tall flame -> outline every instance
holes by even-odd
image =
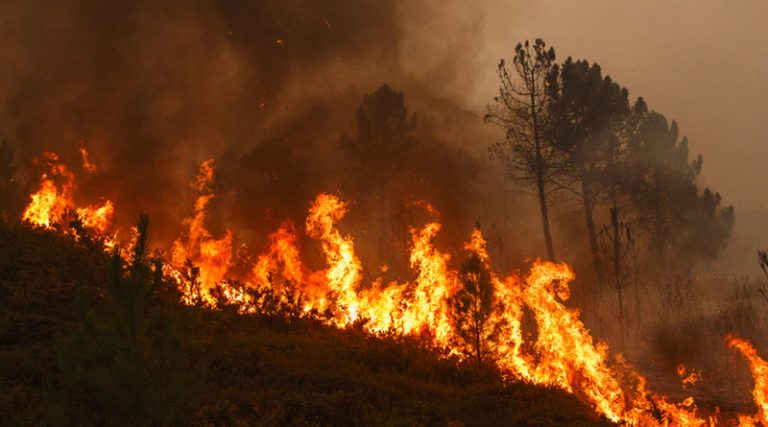
[[[457,286],[455,273],[449,270],[447,264],[450,257],[434,248],[432,241],[442,226],[436,222],[429,222],[421,229],[411,229],[412,243],[410,259],[411,267],[418,271],[418,276],[409,301],[403,315],[403,332],[407,334],[420,332],[426,329],[433,334],[436,342],[444,346],[450,341],[451,332],[447,300],[448,296],[454,292]]]
[[[297,243],[298,237],[291,222],[285,222],[277,230],[268,236],[269,243],[264,253],[259,256],[252,272],[252,279],[257,286],[280,287],[281,283],[275,282],[280,276],[295,285],[304,283],[304,271]]]
[[[763,426],[768,426],[768,363],[758,355],[757,351],[752,344],[735,336],[730,335],[726,337],[727,344],[733,349],[739,351],[748,363],[755,383],[753,391],[753,397],[758,409],[756,415],[752,416],[740,416],[740,425],[744,426],[753,425],[759,421]]]
[[[335,312],[337,316],[336,324],[341,327],[349,325],[359,319],[359,303],[357,299],[356,287],[360,279],[362,268],[359,260],[355,254],[353,240],[350,236],[342,236],[334,224],[346,214],[348,205],[334,196],[326,194],[320,194],[316,199],[311,208],[306,221],[306,230],[309,235],[321,240],[323,250],[326,256],[329,266],[325,273],[327,288],[335,294],[337,306]],[[324,308],[326,300],[324,299],[319,308]]]
[[[198,175],[190,185],[198,195],[194,205],[194,215],[184,220],[185,235],[174,242],[172,249],[171,266],[176,269],[175,275],[180,278],[178,270],[183,269],[187,262],[191,262],[198,270],[198,276],[190,280],[180,280],[180,286],[186,302],[192,302],[198,299],[209,305],[215,305],[216,301],[212,291],[218,284],[222,283],[230,266],[232,255],[232,236],[228,230],[221,239],[214,239],[206,227],[205,223],[207,207],[214,195],[211,187],[214,179],[214,160],[210,159],[200,163]]]
[[[451,256],[437,249],[433,242],[441,228],[436,210],[426,203],[417,203],[433,217],[422,226],[410,229],[410,264],[416,279],[403,283],[385,283],[379,278],[370,283],[363,283],[361,262],[355,252],[354,239],[338,230],[338,225],[349,209],[349,204],[336,196],[323,193],[315,198],[304,223],[305,233],[320,242],[327,266],[319,271],[310,271],[302,262],[297,227],[286,221],[267,237],[269,241],[240,286],[228,278],[233,260],[233,236],[228,229],[221,238],[215,238],[206,226],[206,212],[214,196],[215,162],[208,159],[200,164],[197,176],[190,184],[196,196],[192,215],[183,221],[184,232],[172,245],[170,258],[163,268],[167,277],[176,282],[184,303],[218,307],[223,303],[236,305],[241,312],[258,312],[267,300],[297,307],[300,315],[315,316],[336,327],[345,328],[356,325],[373,334],[390,334],[418,336],[454,357],[465,358],[467,353],[458,343],[451,302],[461,287],[459,273],[450,267]],[[499,327],[499,334],[488,354],[506,378],[557,387],[579,396],[609,420],[630,425],[655,426],[714,426],[720,422],[715,416],[704,418],[698,415],[695,401],[690,397],[678,402],[649,390],[646,379],[634,370],[620,355],[610,356],[606,343],[596,342],[580,318],[580,311],[566,307],[574,274],[569,265],[535,260],[527,273],[501,277],[493,271],[483,235],[476,228],[463,249],[480,259],[494,288],[494,302],[504,309],[493,312],[489,321]],[[74,177],[53,153],[44,153],[40,158],[47,168],[23,216],[24,220],[43,227],[64,223],[67,211],[73,210]],[[726,342],[747,359],[755,381],[753,395],[759,411],[754,415],[738,415],[740,425],[768,424],[768,365],[749,342],[729,335]],[[114,206],[107,200],[103,206],[89,206],[75,211],[82,224],[100,235],[105,235],[114,215]],[[688,372],[682,364],[677,370],[686,385],[690,385],[700,378],[700,373]],[[524,324],[535,324],[535,331],[524,331]]]

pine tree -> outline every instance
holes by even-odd
[[[506,130],[506,139],[489,147],[490,154],[499,161],[509,177],[534,189],[539,204],[544,239],[548,258],[554,262],[555,252],[550,227],[548,197],[553,190],[551,183],[552,177],[560,172],[561,157],[559,152],[552,143],[548,114],[549,102],[546,86],[555,61],[555,52],[553,48],[546,49],[546,44],[538,38],[532,45],[529,41],[517,44],[513,60],[514,74],[510,72],[503,60],[499,63],[497,71],[500,81],[499,95],[494,98],[494,104],[489,107],[484,121],[499,125]]]
[[[137,223],[138,235],[131,263],[126,268],[117,252],[113,257],[107,297],[103,306],[96,309],[80,308],[80,327],[62,344],[59,355],[59,377],[51,415],[53,424],[76,425],[125,425],[134,426],[182,424],[189,414],[202,383],[202,373],[191,361],[182,344],[181,337],[171,321],[153,305],[153,298],[162,282],[161,266],[158,261],[151,267],[146,260],[148,217],[141,215]]]
[[[459,346],[463,348],[466,354],[473,358],[478,368],[482,368],[482,362],[487,356],[501,329],[502,324],[496,315],[502,308],[495,296],[495,292],[488,267],[478,255],[473,253],[465,261],[462,265],[459,276],[461,287],[451,298],[451,311],[454,328]]]
[[[403,93],[394,90],[388,84],[383,84],[374,93],[365,95],[356,113],[356,134],[351,137],[346,135],[341,137],[341,145],[351,156],[355,162],[356,181],[364,187],[359,190],[362,196],[371,195],[375,200],[378,223],[378,261],[383,264],[388,234],[387,196],[389,181],[415,144],[413,133],[417,118],[408,112]]]
[[[590,253],[598,282],[602,284],[605,280],[605,273],[599,254],[595,209],[603,202],[609,202],[614,210],[619,211],[618,188],[621,181],[623,137],[623,129],[630,111],[627,90],[616,83],[608,76],[603,77],[600,66],[583,61],[574,61],[569,57],[561,66],[554,66],[548,80],[547,90],[550,98],[550,114],[554,144],[565,156],[560,185],[575,194],[580,200],[585,221]]]

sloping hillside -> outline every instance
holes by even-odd
[[[25,227],[2,225],[0,229],[0,386],[0,417],[10,424],[79,424],[178,425],[604,425],[589,408],[562,392],[518,383],[502,384],[495,373],[463,367],[420,346],[418,340],[391,337],[376,338],[357,330],[337,330],[308,319],[289,320],[188,307],[175,303],[173,291],[153,287],[145,308],[139,299],[121,294],[110,280],[111,260],[98,246]],[[140,319],[126,319],[121,308],[128,306]]]

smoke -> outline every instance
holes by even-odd
[[[598,63],[635,97],[641,95],[669,118],[680,118],[682,132],[691,136],[691,150],[705,155],[704,181],[737,205],[762,198],[746,189],[766,188],[743,177],[762,177],[764,152],[753,148],[755,139],[766,132],[760,111],[748,100],[751,86],[766,88],[756,78],[726,80],[739,89],[722,94],[721,76],[735,68],[727,53],[733,51],[735,33],[726,31],[739,14],[703,13],[679,19],[690,8],[681,6],[655,20],[661,5],[583,7],[583,2],[542,4],[427,0],[419,2],[364,0],[205,1],[191,0],[94,2],[85,0],[58,1],[9,0],[0,5],[0,133],[16,148],[22,181],[35,185],[38,177],[31,160],[45,150],[56,151],[77,175],[77,194],[83,206],[105,197],[115,202],[119,226],[129,225],[140,211],[151,213],[154,243],[165,246],[179,236],[181,219],[191,214],[193,196],[188,185],[201,161],[215,157],[217,177],[207,225],[217,237],[229,229],[255,253],[264,245],[267,234],[287,219],[301,225],[314,195],[329,191],[353,202],[340,228],[353,236],[369,280],[378,271],[377,244],[370,203],[355,184],[354,161],[340,146],[339,137],[354,134],[355,112],[363,97],[385,83],[404,93],[407,109],[417,115],[416,146],[390,179],[389,227],[400,246],[389,248],[390,278],[406,279],[408,226],[422,223],[426,214],[415,202],[423,199],[438,208],[444,226],[435,245],[460,261],[462,245],[477,222],[483,226],[496,267],[505,273],[530,257],[545,254],[534,199],[515,193],[485,149],[504,132],[483,124],[482,114],[498,88],[495,66],[522,39],[541,37],[558,50],[559,60],[569,56]],[[583,225],[577,206],[560,205],[553,212],[556,253],[571,263],[587,265]],[[755,229],[764,237],[764,211],[754,210],[725,264],[754,267]],[[727,48],[718,49],[684,32],[689,26],[698,30],[716,24]],[[672,345],[683,332],[672,331],[654,344],[676,356],[682,351]],[[97,168],[92,174],[79,167],[81,140]],[[738,171],[724,159],[743,154]],[[311,268],[314,242],[303,239]],[[610,335],[610,328],[594,321],[599,335]],[[708,102],[719,115],[700,113]],[[576,297],[591,290],[576,286]],[[647,317],[665,318],[652,310]],[[684,60],[693,51],[696,62]],[[716,62],[706,55],[716,51]]]
[[[216,234],[229,227],[244,241],[259,249],[268,233],[286,218],[301,223],[313,196],[324,190],[346,196],[355,162],[340,148],[339,136],[354,133],[354,114],[363,97],[385,82],[404,93],[407,107],[418,116],[417,145],[392,181],[391,213],[396,214],[407,202],[424,199],[443,212],[445,244],[458,251],[477,221],[510,234],[514,229],[531,231],[514,237],[522,242],[537,234],[524,207],[515,206],[496,167],[488,158],[484,147],[502,133],[482,124],[482,105],[466,103],[467,95],[476,91],[470,74],[481,66],[483,12],[459,2],[412,4],[371,0],[254,2],[185,0],[95,3],[83,0],[62,2],[22,1],[5,2],[0,17],[0,132],[16,148],[22,179],[33,184],[37,178],[31,160],[45,150],[56,151],[78,174],[78,195],[85,204],[104,198],[114,200],[120,226],[130,223],[138,212],[150,212],[157,243],[168,243],[178,235],[180,219],[190,214],[192,198],[188,185],[202,159],[217,159],[216,197],[211,205],[210,226]],[[362,205],[352,205],[350,233],[365,236],[368,219]],[[80,142],[86,146],[97,169],[92,174],[78,168]],[[518,260],[533,252],[520,249]]]
[[[723,254],[720,270],[754,271],[754,251],[761,239],[751,232],[760,222],[762,153],[753,142],[765,133],[758,98],[765,86],[750,75],[733,81],[731,71],[765,69],[764,56],[737,50],[738,37],[754,38],[761,35],[748,8],[708,3],[706,8],[673,7],[668,14],[658,15],[659,5],[611,6],[603,4],[485,2],[479,5],[458,0],[414,2],[349,1],[217,2],[171,0],[163,2],[128,1],[97,4],[83,0],[51,3],[34,1],[4,1],[0,15],[0,133],[16,148],[23,182],[36,182],[31,160],[43,150],[57,151],[70,166],[80,164],[77,148],[82,140],[98,168],[92,175],[78,169],[78,194],[86,204],[105,197],[115,201],[121,225],[130,222],[139,211],[151,212],[156,238],[165,243],[177,236],[179,219],[189,214],[191,199],[187,185],[200,161],[213,157],[219,162],[213,227],[229,224],[247,241],[259,247],[264,235],[286,217],[300,222],[312,197],[319,191],[344,192],[351,161],[338,146],[339,135],[353,133],[355,109],[363,97],[385,82],[405,93],[407,107],[418,116],[417,139],[421,147],[411,157],[409,197],[421,197],[439,205],[453,242],[465,238],[473,223],[495,224],[513,247],[509,258],[543,254],[537,215],[529,199],[510,192],[484,149],[503,133],[482,123],[483,109],[496,92],[495,63],[509,55],[516,41],[541,36],[557,49],[560,60],[570,55],[596,62],[635,96],[643,95],[655,109],[680,122],[682,132],[691,137],[691,151],[705,155],[702,182],[721,192],[726,203],[754,207],[753,221],[739,214],[732,247]],[[558,252],[573,253],[580,232],[567,217],[554,232]],[[750,25],[741,33],[727,30],[743,21]],[[684,16],[692,25],[673,25]],[[729,155],[742,166],[734,172]]]
[[[216,2],[125,2],[95,5],[85,0],[56,4],[23,2],[7,5],[2,33],[4,58],[3,80],[2,124],[6,135],[19,148],[20,162],[25,165],[42,150],[56,150],[73,163],[76,146],[83,139],[100,167],[96,186],[82,186],[90,193],[111,198],[123,209],[148,210],[163,223],[182,213],[184,203],[168,203],[169,199],[179,199],[198,161],[228,153],[244,153],[242,166],[247,167],[251,157],[266,150],[262,144],[284,150],[269,134],[283,123],[303,122],[302,129],[319,122],[292,98],[317,92],[317,75],[326,74],[339,61],[368,61],[393,55],[397,35],[394,7],[376,2]],[[294,144],[293,135],[283,134],[285,144]],[[249,194],[256,199],[265,193]],[[241,167],[236,164],[221,167]]]

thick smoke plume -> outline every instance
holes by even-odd
[[[514,214],[508,205],[497,203],[502,190],[498,173],[483,151],[490,131],[482,126],[481,111],[471,111],[453,100],[451,90],[435,91],[435,87],[456,82],[456,65],[435,59],[424,51],[438,47],[421,35],[430,32],[429,16],[419,7],[376,1],[205,2],[196,0],[159,2],[13,2],[4,5],[0,26],[0,49],[4,66],[0,68],[0,131],[16,149],[23,181],[35,183],[37,171],[30,168],[33,158],[45,150],[56,151],[69,165],[80,165],[79,145],[85,144],[97,171],[78,170],[78,195],[88,201],[109,198],[115,202],[119,224],[129,223],[140,210],[153,215],[159,243],[171,241],[178,233],[179,219],[189,214],[192,202],[187,183],[195,173],[196,164],[207,158],[217,158],[217,180],[211,227],[218,232],[227,224],[245,241],[259,247],[267,234],[286,218],[301,221],[313,196],[321,191],[342,192],[349,187],[354,162],[339,146],[340,135],[354,133],[354,113],[363,96],[385,83],[404,93],[407,107],[418,116],[417,145],[395,178],[392,189],[403,196],[391,201],[393,213],[405,202],[424,198],[443,212],[450,242],[459,244],[477,220],[488,226]],[[423,14],[425,25],[416,27],[406,15]],[[354,221],[356,233],[365,233],[365,217]],[[403,42],[404,33],[421,43]],[[430,81],[418,80],[432,73]],[[463,58],[473,55],[464,49]]]

